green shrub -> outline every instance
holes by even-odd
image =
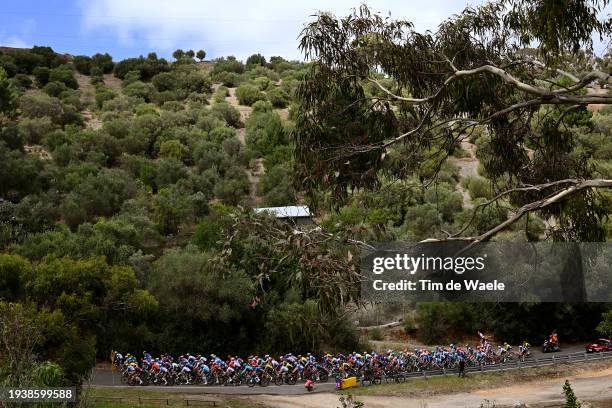
[[[266,95],[259,89],[255,86],[246,84],[239,86],[236,90],[236,96],[238,99],[240,104],[250,106],[258,101],[267,99]]]
[[[178,112],[184,110],[184,105],[181,103],[177,101],[165,101],[161,107],[162,110],[167,111],[174,112]]]
[[[104,80],[103,76],[104,72],[103,72],[102,68],[101,68],[97,66],[93,66],[90,72],[90,81],[92,85],[104,84]]]
[[[417,319],[419,330],[419,339],[426,344],[440,344],[454,340],[449,337],[451,334],[451,329],[468,332],[474,332],[481,323],[479,320],[479,314],[474,310],[470,304],[460,303],[445,303],[428,302],[426,303],[417,303]]]
[[[119,62],[114,65],[113,72],[117,78],[124,79],[129,71],[137,71],[139,74],[139,79],[146,81],[150,79],[161,72],[166,72],[170,71],[170,67],[167,61],[163,58],[159,59],[155,53],[149,53],[146,58],[142,56],[135,58],[129,58]]]
[[[290,102],[290,97],[288,93],[279,87],[275,87],[268,91],[267,90],[267,94],[268,98],[272,104],[276,108],[286,108]]]
[[[220,72],[216,74],[213,74],[212,78],[216,81],[221,82],[225,86],[230,87],[234,87],[238,86],[242,82],[242,78],[239,74],[232,72]]]
[[[580,408],[583,406],[582,405],[578,400],[573,390],[569,381],[570,380],[566,380],[563,386],[563,390],[565,397],[566,401],[563,407],[564,408]]]
[[[228,56],[227,58],[221,57],[223,58],[216,59],[212,71],[213,75],[222,73],[223,72],[239,74],[243,73],[245,68],[243,63],[239,61],[233,56]]]
[[[95,97],[96,105],[99,109],[102,108],[103,104],[107,101],[114,99],[117,95],[112,89],[102,85],[96,87]]]
[[[251,84],[256,86],[258,88],[263,91],[266,91],[271,85],[272,87],[272,83],[269,78],[265,77],[257,77],[251,81]]]
[[[462,183],[468,190],[472,199],[483,198],[489,199],[493,197],[493,191],[492,193],[490,182],[486,178],[479,176],[470,176],[465,178]]]
[[[141,81],[134,81],[127,86],[123,89],[123,93],[128,96],[144,99],[147,103],[151,101],[155,93],[155,89],[153,85],[149,83],[145,83]]]
[[[159,114],[156,105],[151,103],[141,103],[137,105],[136,105],[134,109],[134,114],[137,116],[147,115],[149,114],[157,116],[159,116]]]
[[[91,69],[92,67],[91,62],[92,62],[90,57],[83,55],[78,55],[80,56],[75,56],[72,61],[74,65],[74,66],[78,72],[84,75],[90,75]]]
[[[267,64],[266,60],[264,56],[258,53],[252,55],[247,58],[246,63],[247,66],[252,65],[257,65],[264,66]]]
[[[217,145],[221,145],[222,142],[227,139],[235,139],[236,133],[235,129],[230,127],[222,126],[223,127],[218,127],[210,131],[208,134],[207,140],[211,141]]]
[[[41,87],[45,85],[49,80],[50,73],[50,69],[47,67],[42,66],[38,66],[33,70],[33,74],[39,87]]]
[[[214,188],[214,195],[227,205],[238,205],[241,201],[249,192],[249,184],[246,175],[244,173],[242,177],[233,179],[223,179],[218,181]]]
[[[403,318],[402,325],[405,333],[409,335],[415,333],[417,329],[416,321],[412,314],[405,314]]]
[[[239,110],[233,106],[226,102],[213,104],[211,108],[211,112],[217,117],[224,120],[228,125],[237,128],[242,126],[241,116]]]
[[[158,91],[175,90],[178,85],[178,81],[175,74],[171,72],[164,72],[158,74],[152,78],[152,83]]]
[[[602,314],[602,319],[600,323],[598,325],[596,329],[602,336],[608,336],[608,337],[612,336],[612,310]]]
[[[208,132],[215,128],[220,127],[226,125],[226,123],[223,119],[221,114],[217,115],[213,115],[212,112],[206,112],[199,116],[197,122],[197,127],[202,130]]]
[[[56,68],[51,69],[49,72],[49,81],[52,82],[54,81],[61,82],[70,88],[74,89],[78,89],[78,84],[75,77],[74,78],[74,73],[72,69],[65,65],[63,65]]]
[[[13,78],[13,79],[15,83],[20,89],[24,90],[28,89],[32,87],[33,83],[29,76],[28,76],[24,74],[16,74]]]
[[[263,101],[261,100],[256,102],[252,105],[253,111],[251,112],[256,113],[261,113],[272,112],[273,108],[272,104],[268,101]]]
[[[107,53],[102,54],[100,53],[95,53],[91,58],[92,74],[93,76],[93,70],[97,68],[97,69],[101,70],[103,74],[108,74],[112,72],[115,64],[112,59],[112,56]]]
[[[68,89],[64,83],[55,81],[51,81],[53,82],[48,82],[42,89],[42,91],[49,95],[54,97],[58,97],[60,94]]]
[[[414,242],[437,236],[439,234],[443,224],[442,216],[434,204],[429,203],[409,207],[406,212],[404,224],[400,228],[400,237],[408,242]]]
[[[43,93],[37,92],[22,97],[20,101],[20,107],[23,117],[35,118],[48,117],[55,123],[60,124],[62,121],[63,108],[60,100]]]
[[[384,337],[381,329],[379,328],[375,328],[371,330],[369,334],[370,339],[374,341],[380,341],[384,339]]]
[[[31,118],[22,118],[18,123],[19,132],[27,144],[39,144],[45,136],[56,128],[49,117],[43,116],[45,117]]]
[[[133,83],[137,81],[141,80],[141,75],[140,71],[139,71],[133,70],[135,71],[128,71],[125,75],[122,82],[122,87],[124,88]]]
[[[189,151],[187,147],[177,140],[169,140],[162,142],[159,150],[159,154],[161,157],[172,158],[183,161],[187,156],[188,158]]]
[[[455,214],[462,210],[463,199],[460,193],[456,192],[450,184],[446,183],[438,183],[426,190],[424,196],[425,201],[429,203],[435,204],[439,211],[445,221],[452,222]]]
[[[248,119],[246,124],[247,132],[246,138],[247,144],[251,150],[257,152],[260,156],[264,156],[274,151],[279,146],[289,144],[289,137],[287,132],[279,115],[275,112],[268,113],[253,113]]]

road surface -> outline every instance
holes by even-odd
[[[240,395],[295,395],[308,394],[301,382],[295,385],[283,385],[279,386],[272,384],[266,387],[257,386],[249,387],[245,385],[237,386],[178,385],[165,387],[161,386],[128,386],[121,383],[120,375],[106,368],[97,367],[93,371],[89,385],[93,387],[108,388],[112,387],[130,389],[152,389],[187,394],[217,394]],[[583,348],[578,346],[564,348],[562,352],[542,354],[538,351],[534,351],[534,357],[521,364],[521,367],[533,367],[549,365],[555,362],[550,360],[554,356],[556,362],[579,362],[584,360]],[[491,372],[503,370],[512,370],[520,368],[517,361],[515,363],[485,367],[485,372]],[[335,391],[335,383],[331,380],[326,383],[316,383],[315,393],[330,392]],[[424,377],[422,372],[420,373],[409,373],[406,380]],[[443,375],[442,371],[425,371],[426,376]],[[467,371],[480,371],[476,368],[469,367]],[[612,358],[612,354],[607,354],[605,358]],[[589,358],[597,358],[597,355],[589,355]]]

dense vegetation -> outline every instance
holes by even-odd
[[[418,143],[396,144],[381,155],[379,151],[357,152],[355,160],[327,155],[336,147],[378,142],[415,121],[415,110],[394,100],[383,109],[370,109],[354,100],[385,97],[384,90],[368,80],[320,84],[316,75],[325,70],[325,60],[307,64],[254,54],[244,63],[231,56],[205,62],[206,52],[176,50],[173,62],[152,54],[115,62],[109,54],[71,57],[57,54],[47,46],[28,49],[7,49],[0,51],[0,328],[5,334],[19,330],[20,336],[0,336],[0,381],[34,385],[48,378],[79,383],[97,358],[106,358],[111,349],[183,352],[250,353],[333,349],[352,350],[361,345],[344,306],[359,299],[358,270],[359,241],[443,239],[446,231],[460,231],[476,237],[504,221],[521,202],[512,196],[480,208],[514,177],[499,167],[499,138],[486,126],[476,126],[462,143],[425,143],[423,139],[444,140],[445,130],[426,132]],[[532,304],[504,305],[422,304],[416,306],[419,334],[424,341],[441,341],[452,335],[488,330],[503,339],[540,341],[544,330],[559,329],[565,341],[591,335],[607,305]],[[541,175],[568,169],[572,174],[612,176],[612,109],[593,111],[581,106],[566,114],[543,106],[535,113],[544,120],[563,121],[562,143],[529,144],[527,149],[560,152],[560,162],[549,163],[544,156],[530,172]],[[547,238],[547,219],[553,215],[573,226],[576,219],[597,215],[586,231],[563,231],[557,237],[606,239],[612,224],[608,223],[609,197],[603,194],[588,202],[588,212],[582,212],[585,196],[554,212],[534,212],[500,232],[496,238],[523,241]],[[294,205],[307,198],[322,228],[298,232],[290,224],[249,211],[252,207]],[[534,140],[549,140],[551,129],[534,126]],[[482,95],[468,94],[468,101],[455,94],[443,103],[471,103]],[[382,75],[377,78],[389,88],[398,84]],[[599,326],[609,333],[609,315]],[[324,121],[309,114],[322,113]],[[364,56],[358,48],[351,56]]]
[[[291,237],[292,228],[271,218],[261,217],[262,231],[246,229],[251,215],[241,209],[256,205],[291,205],[297,203],[289,174],[292,164],[291,123],[286,109],[305,66],[274,56],[269,63],[260,55],[249,59],[246,65],[232,57],[198,64],[193,53],[178,50],[172,63],[153,55],[114,62],[108,54],[74,57],[60,56],[44,46],[28,50],[5,50],[0,56],[1,127],[0,140],[0,247],[0,291],[2,326],[28,324],[36,334],[32,346],[41,361],[56,361],[70,381],[76,381],[88,372],[96,357],[104,359],[112,348],[183,352],[187,349],[226,352],[308,349],[326,344],[354,347],[356,339],[348,325],[337,320],[334,293],[309,288],[306,279],[339,264],[330,254],[346,249],[335,242],[310,248]],[[236,87],[237,100],[252,107],[252,113],[242,118],[225,85]],[[249,184],[248,175],[260,161],[267,171],[257,183]],[[286,236],[287,246],[277,245],[279,237],[263,233],[270,228]],[[283,250],[289,256],[277,255],[278,268],[266,260],[267,254]],[[355,290],[349,273],[354,269],[345,262],[346,286]],[[321,256],[327,260],[311,266],[299,260]],[[27,369],[12,373],[23,380]],[[19,357],[0,354],[8,362]],[[292,321],[295,314],[305,319]]]

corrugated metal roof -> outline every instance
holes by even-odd
[[[277,218],[292,218],[309,217],[311,216],[309,208],[306,206],[288,206],[284,207],[255,208],[254,211],[257,213],[267,212],[273,215]]]

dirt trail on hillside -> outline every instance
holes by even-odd
[[[122,89],[122,80],[116,77],[112,74],[104,74],[103,76],[104,84],[108,87],[114,91],[118,93],[121,93]]]
[[[89,108],[95,104],[95,87],[91,83],[91,77],[75,72],[75,77],[79,86],[79,90],[81,95],[80,100],[86,106],[81,112],[87,127],[97,130],[101,128],[103,123],[100,119],[96,118]]]
[[[385,408],[389,407],[416,408],[439,408],[458,407],[475,408],[480,407],[484,400],[488,400],[498,408],[507,407],[512,407],[519,402],[525,403],[529,407],[547,407],[560,406],[564,403],[562,388],[565,379],[553,379],[492,389],[446,395],[441,395],[426,397],[359,396],[356,399],[364,403],[366,408]],[[598,372],[581,374],[577,376],[568,377],[576,394],[581,401],[593,402],[597,406],[603,407],[612,402],[612,368]],[[299,396],[273,396],[269,395],[249,398],[254,401],[262,402],[269,406],[277,408],[326,408],[338,406],[339,395],[332,393],[317,393]]]
[[[236,95],[236,88],[229,88],[229,95],[230,96],[226,97],[227,102],[239,110],[243,123],[249,117],[253,109],[249,106],[240,105],[240,104]]]
[[[469,177],[478,175],[478,168],[479,162],[476,156],[476,145],[473,144],[466,140],[461,140],[461,148],[467,152],[470,156],[462,158],[451,158],[451,163],[457,166],[459,169],[460,182],[458,183],[456,188],[459,193],[461,193],[463,200],[463,207],[468,209],[473,208],[469,191],[461,185],[461,181]]]
[[[253,169],[246,169],[246,173],[249,183],[249,194],[252,207],[258,207],[261,201],[261,198],[258,193],[258,186],[260,178],[265,172],[265,170],[262,157],[255,160],[255,165]],[[252,108],[249,106],[240,105],[235,93],[237,88],[229,88],[229,96],[225,97],[227,102],[239,110],[242,122],[245,123],[252,112]],[[246,129],[243,127],[237,130],[237,139],[241,142],[242,146],[246,146]]]
[[[100,119],[96,118],[92,112],[86,109],[81,112],[83,117],[85,121],[86,126],[95,130],[101,129],[103,124],[103,123]]]
[[[81,95],[80,99],[84,104],[89,105],[93,104],[95,101],[95,87],[91,84],[91,80],[89,76],[83,75],[75,71],[75,78],[76,78]]]

